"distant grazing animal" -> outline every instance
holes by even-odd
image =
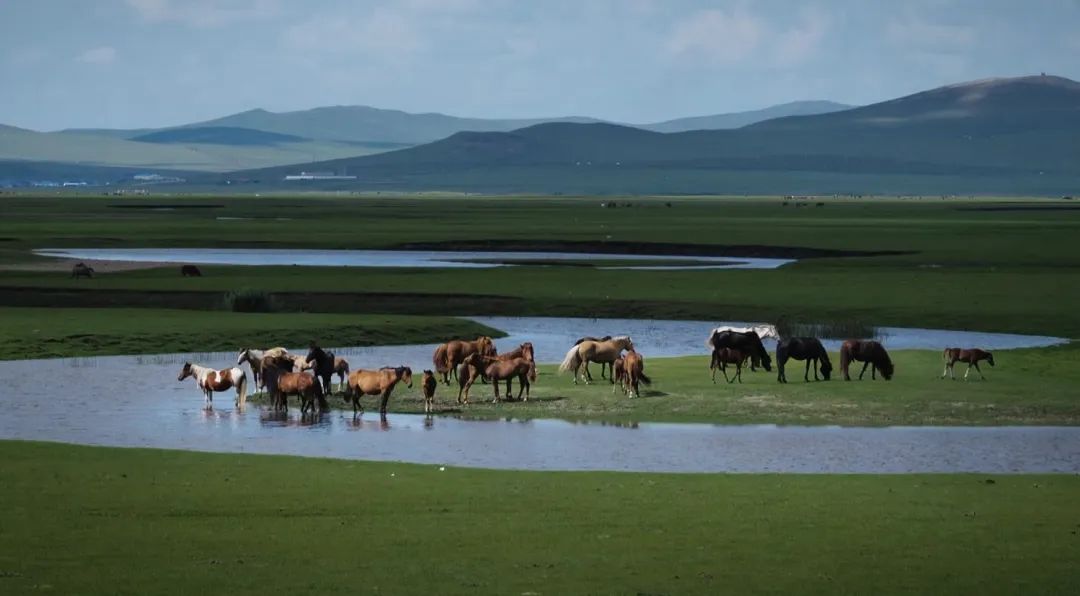
[[[73,265],[71,278],[81,278],[79,277],[93,278],[94,269],[91,267],[81,262]]]
[[[512,380],[516,378],[520,384],[517,399],[521,401],[523,391],[525,396],[524,401],[528,401],[530,389],[530,382],[535,382],[537,377],[536,367],[534,363],[525,358],[516,358],[511,360],[495,360],[488,363],[484,370],[486,376],[491,380],[494,391],[493,403],[497,403],[500,399],[499,390],[499,381],[506,381],[506,400],[511,400]]]
[[[363,409],[360,406],[360,398],[365,395],[380,395],[380,414],[386,414],[388,401],[393,389],[400,382],[404,382],[410,389],[412,385],[412,370],[406,366],[398,367],[385,367],[378,370],[368,370],[358,369],[349,374],[348,381],[348,386],[345,397],[346,401],[352,403],[354,415]]]
[[[973,366],[983,380],[986,380],[978,365],[978,361],[985,360],[993,367],[995,365],[993,353],[977,348],[964,349],[958,348],[945,348],[943,352],[943,358],[945,362],[945,369],[941,378],[945,378],[946,374],[950,374],[952,379],[955,380],[954,366],[956,362],[968,363],[968,367],[963,377],[966,381]]]
[[[316,344],[312,342],[309,352],[304,361],[304,366],[312,370],[315,378],[320,381],[322,392],[327,395],[333,395],[332,378],[336,371],[335,366],[336,358],[333,352],[327,352],[323,350]]]
[[[425,404],[425,413],[430,413],[433,409],[433,402],[437,386],[437,382],[432,370],[424,370],[423,373],[421,386]]]
[[[812,364],[814,372],[814,381],[821,380],[818,375],[819,360],[821,374],[825,381],[830,379],[832,368],[827,352],[820,340],[810,337],[802,337],[800,338],[787,338],[779,341],[776,352],[778,375],[777,380],[782,383],[786,383],[785,365],[789,358],[806,361],[806,370],[804,374],[804,381],[809,381],[809,374]]]
[[[437,347],[433,355],[433,361],[435,372],[442,374],[444,383],[449,384],[451,375],[456,376],[458,367],[469,354],[478,353],[483,356],[495,356],[497,353],[492,339],[487,336],[479,336],[476,340],[470,341],[454,340],[443,344]]]
[[[634,344],[629,336],[617,336],[605,341],[584,340],[579,344],[575,344],[567,353],[559,368],[559,372],[573,372],[575,385],[578,383],[579,370],[584,366],[584,377],[587,384],[593,380],[587,366],[588,362],[608,363],[613,364],[621,355],[623,350],[632,349]],[[614,383],[613,377],[609,382]]]
[[[235,404],[238,409],[243,409],[246,403],[247,385],[247,378],[242,368],[236,367],[218,370],[186,362],[183,367],[178,377],[178,381],[182,381],[190,376],[195,378],[198,386],[204,394],[204,406],[208,409],[212,408],[212,395],[214,391],[221,392],[236,387],[236,393]]]
[[[715,373],[717,369],[721,370],[725,379],[729,384],[737,380],[741,384],[741,374],[743,363],[747,356],[746,353],[737,348],[718,348],[713,351],[710,367],[711,374],[713,382],[716,383]],[[736,368],[736,372],[734,377],[729,378],[726,372],[726,364],[733,364]]]
[[[601,337],[585,336],[575,341],[574,346],[578,345],[586,341],[605,342],[612,339],[611,335]],[[612,366],[606,362],[601,362],[601,378],[605,379],[605,371]],[[587,369],[587,362],[586,367]]]
[[[301,399],[301,413],[305,414],[309,411],[314,412],[316,399],[318,401],[320,410],[330,409],[318,381],[312,375],[301,372],[291,372],[291,361],[287,359],[264,359],[262,364],[261,371],[271,402],[272,408],[277,411],[287,411],[287,396],[296,395]]]
[[[871,369],[872,379],[876,379],[875,371],[880,371],[885,380],[890,380],[894,372],[894,366],[885,348],[878,341],[860,340],[847,340],[842,344],[840,352],[840,365],[844,380],[850,381],[849,366],[852,361],[860,361],[865,362],[858,378],[861,380],[868,366],[873,365]]]
[[[758,334],[753,331],[743,332],[714,329],[706,344],[714,351],[723,348],[734,348],[750,358],[750,370],[754,371],[758,365],[763,366],[766,371],[771,372],[771,359],[764,347]]]
[[[200,277],[202,276],[201,272],[197,266],[188,264],[190,265],[183,265],[181,268],[181,275],[184,277]]]
[[[624,388],[629,398],[633,398],[640,395],[639,390],[640,383],[651,385],[651,379],[643,372],[644,362],[643,357],[631,347],[627,351],[623,359],[623,382]]]

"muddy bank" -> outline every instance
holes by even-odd
[[[451,251],[559,252],[577,253],[720,257],[794,259],[819,258],[890,256],[913,254],[913,251],[864,251],[761,245],[712,245],[669,243],[646,243],[615,241],[608,242],[533,240],[470,240],[457,241],[404,243],[391,248],[400,250]]]

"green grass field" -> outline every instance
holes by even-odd
[[[434,594],[669,594],[762,593],[1072,594],[1080,590],[1080,521],[1076,514],[1080,478],[1069,476],[906,475],[887,476],[719,475],[505,472],[385,463],[84,447],[0,441],[0,532],[0,588],[4,593],[155,594],[225,593],[234,594],[423,593]]]

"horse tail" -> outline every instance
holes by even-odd
[[[639,371],[638,374],[639,380],[646,385],[651,385],[651,380],[643,371]]]
[[[716,347],[713,342],[714,338],[716,334],[715,330],[710,333],[710,334],[705,343],[705,347],[711,350],[715,350]]]
[[[575,344],[567,353],[558,370],[561,372],[575,371],[581,366],[581,358],[579,354],[579,347]]]
[[[433,364],[436,371],[441,373],[449,371],[448,352],[447,344],[444,343],[438,346],[433,353]]]
[[[245,406],[247,394],[247,375],[241,369],[241,373],[237,388],[237,400],[238,404],[241,409]]]
[[[942,353],[943,361],[947,362],[950,358],[950,355],[951,349],[947,347],[945,347]]]
[[[840,366],[842,373],[846,379],[848,375],[849,367],[852,355],[851,352],[851,347],[848,342],[844,342],[841,346],[840,351]]]

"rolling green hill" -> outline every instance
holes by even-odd
[[[657,123],[641,125],[639,128],[663,133],[682,132],[693,130],[718,130],[739,128],[767,120],[790,116],[822,114],[850,109],[854,106],[828,101],[812,100],[791,102],[773,106],[758,110],[675,119]]]
[[[168,129],[149,133],[134,137],[130,140],[147,143],[176,144],[210,144],[240,146],[272,146],[284,143],[291,143],[302,142],[306,140],[302,137],[245,128],[229,127],[195,127],[192,128]]]

